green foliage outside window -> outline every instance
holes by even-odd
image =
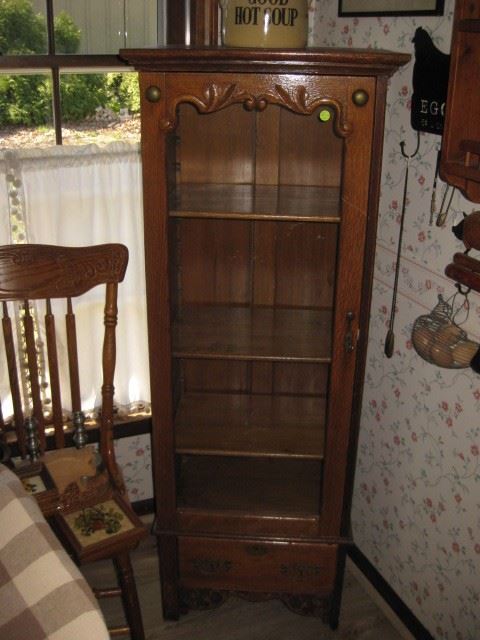
[[[140,97],[138,85],[137,73],[109,73],[107,76],[107,83],[108,105],[113,111],[117,112],[122,108],[128,108],[131,113],[138,113],[140,110]]]
[[[62,75],[60,90],[61,90],[62,119],[66,122],[78,122],[93,116],[98,107],[107,108],[115,112],[125,108],[134,113],[139,111],[139,96],[136,74],[109,73],[105,74],[70,74]],[[0,125],[44,125],[52,120],[51,84],[47,75],[32,74],[12,75],[0,74]],[[7,55],[45,54],[47,50],[47,36],[45,16],[35,13],[30,0],[0,0],[0,54]],[[67,13],[62,12],[55,16],[54,23],[56,54],[74,54],[78,52],[81,40],[81,31]]]
[[[0,51],[3,55],[8,54],[12,55],[21,54],[46,53],[47,49],[46,44],[46,33],[45,18],[39,14],[35,15],[30,0],[0,0]]]
[[[41,75],[23,75],[19,76],[5,75],[0,75],[0,125],[10,124],[41,125],[51,121],[51,92],[49,79]]]
[[[60,12],[54,19],[55,48],[57,53],[72,54],[77,53],[81,42],[81,31],[74,23],[72,18],[66,12]]]

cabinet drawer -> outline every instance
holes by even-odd
[[[180,537],[179,542],[179,564],[181,585],[188,588],[205,588],[262,592],[275,592],[317,594],[329,594],[333,589],[336,571],[338,545],[316,544],[318,543],[275,542],[187,537]]]

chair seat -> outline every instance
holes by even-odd
[[[16,469],[16,473],[20,476],[27,492],[34,495],[45,517],[50,517],[59,510],[70,511],[75,508],[97,503],[110,497],[113,491],[111,479],[99,462],[97,451],[92,445],[81,449],[72,448],[49,451],[43,454],[40,459],[32,464],[22,462]]]
[[[27,493],[34,496],[45,518],[48,518],[55,513],[58,507],[60,498],[59,492],[52,479],[45,465],[41,462],[37,462],[32,464],[27,464],[14,468],[16,475],[20,478]]]
[[[84,563],[112,557],[123,551],[134,549],[142,539],[148,535],[147,529],[126,500],[118,494],[114,493],[108,499],[76,509],[65,511],[58,511],[53,517],[52,523],[70,548],[79,563]]]
[[[64,493],[71,483],[76,483],[83,478],[84,483],[98,475],[100,468],[96,448],[92,445],[88,445],[83,448],[79,449],[73,447],[53,450],[45,453],[41,458],[54,482],[60,494]]]
[[[33,465],[27,465],[20,475],[27,491],[35,496],[40,507],[45,516],[51,518],[54,527],[65,541],[79,563],[114,557],[118,552],[134,549],[148,533],[145,527],[128,502],[113,485],[107,471],[98,465],[98,457],[95,447],[89,446],[82,449],[63,449],[46,452],[39,461]]]

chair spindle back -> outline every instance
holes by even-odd
[[[72,414],[72,423],[83,422],[76,323],[73,300],[99,285],[105,285],[103,353],[101,359],[103,384],[102,389],[100,448],[102,456],[112,474],[116,473],[113,445],[113,383],[116,351],[115,334],[117,319],[117,284],[123,280],[128,262],[128,249],[121,244],[110,244],[87,247],[62,247],[50,245],[25,244],[0,246],[0,298],[3,312],[2,323],[5,354],[13,411],[11,420],[0,412],[0,429],[5,433],[9,426],[6,422],[13,422],[20,453],[23,457],[27,454],[26,418],[34,418],[37,426],[40,452],[46,451],[47,443],[47,429],[53,430],[55,449],[65,446],[65,415],[62,399],[61,380],[56,321],[52,304],[53,300],[66,298],[65,319],[66,353]],[[46,368],[48,375],[50,405],[47,412],[42,398],[46,380],[42,380],[38,354],[43,351],[42,334],[45,338]],[[20,315],[20,333],[15,328],[16,314]],[[85,444],[83,438],[76,446]]]

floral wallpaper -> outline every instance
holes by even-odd
[[[469,369],[455,370],[440,368],[421,359],[412,346],[411,331],[416,318],[429,312],[436,305],[438,293],[448,298],[456,292],[453,283],[443,274],[454,253],[465,249],[451,231],[451,226],[479,207],[455,192],[444,228],[430,224],[430,207],[440,135],[421,134],[419,152],[410,162],[407,204],[395,322],[395,352],[390,360],[383,353],[390,312],[406,163],[400,152],[400,141],[405,141],[407,154],[416,150],[416,133],[410,127],[410,107],[414,48],[411,40],[418,25],[428,30],[440,50],[449,53],[454,1],[446,0],[443,17],[338,18],[336,0],[316,0],[312,8],[311,41],[319,46],[370,47],[412,52],[412,62],[391,78],[388,97],[374,287],[352,519],[355,543],[434,637],[447,640],[478,640],[480,636],[480,425],[480,376]],[[480,296],[470,293],[470,311],[463,326],[472,340],[480,341]],[[437,209],[447,187],[439,180],[436,195]]]
[[[115,452],[117,461],[122,469],[127,489],[129,499],[134,502],[152,499],[153,495],[153,486],[150,436],[147,433],[115,440]]]

